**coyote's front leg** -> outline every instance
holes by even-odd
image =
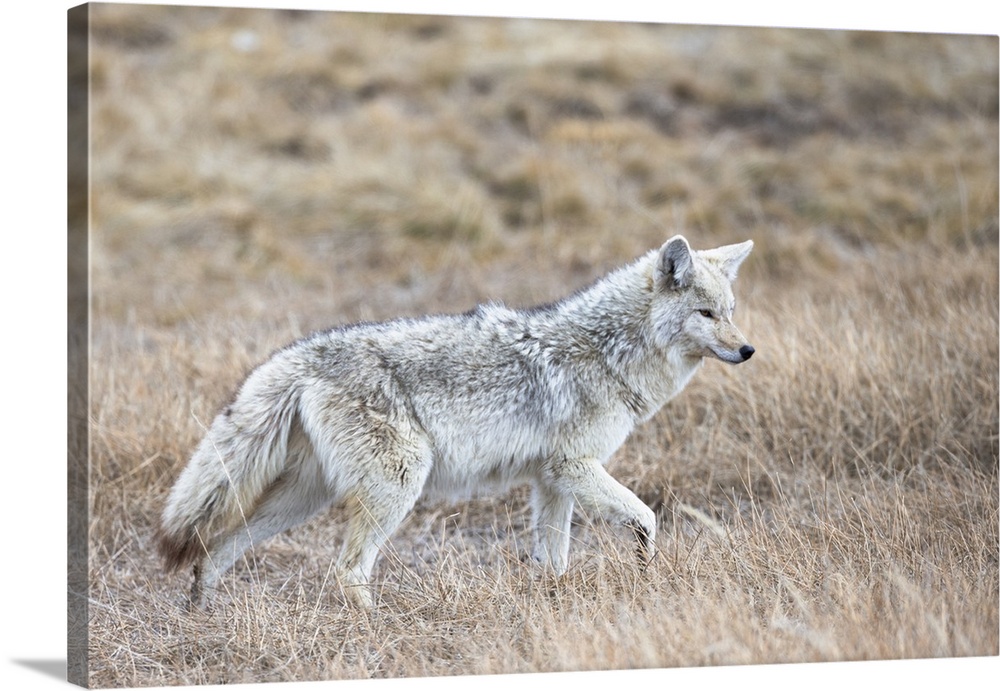
[[[557,575],[561,575],[567,570],[570,539],[570,527],[574,504],[574,497],[543,483],[537,483],[533,489],[532,498],[534,542],[532,558],[543,567],[549,569]]]
[[[631,529],[637,540],[639,558],[644,565],[652,559],[655,553],[655,543],[656,525],[654,512],[629,490],[611,477],[596,458],[556,460],[549,467],[545,479],[545,488],[548,493],[570,497],[586,511],[595,513],[611,523],[624,525]]]

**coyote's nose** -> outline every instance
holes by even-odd
[[[755,350],[752,346],[748,345],[744,345],[739,349],[739,353],[742,357],[744,361],[748,360],[754,354]]]

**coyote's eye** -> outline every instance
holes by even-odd
[[[711,319],[715,317],[712,311],[707,309],[701,309],[700,311],[699,309],[699,314],[704,317]]]

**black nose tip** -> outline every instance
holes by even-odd
[[[745,345],[740,348],[739,352],[745,362],[747,360],[754,354],[755,350],[751,345]]]

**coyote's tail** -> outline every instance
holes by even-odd
[[[289,388],[268,386],[251,375],[243,387],[236,401],[217,416],[171,490],[156,533],[156,545],[168,569],[175,570],[190,564],[212,547],[214,539],[244,523],[261,495],[278,477],[285,465],[290,434],[297,415],[298,395]]]

